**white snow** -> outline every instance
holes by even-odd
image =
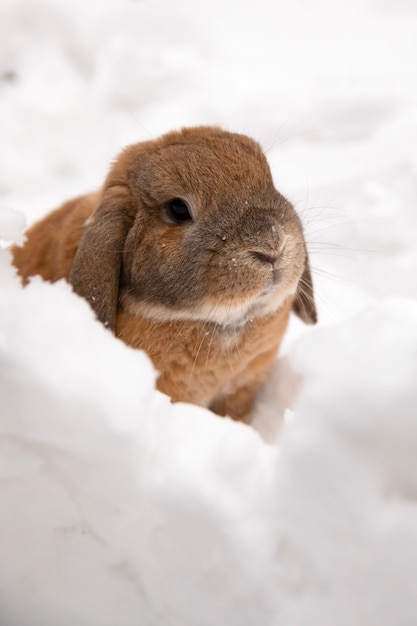
[[[160,0],[71,0],[0,0],[0,626],[414,626],[417,622],[417,230],[417,158],[416,5],[413,0],[295,0],[291,2],[215,0],[209,3]],[[304,222],[314,276],[320,323],[312,330],[293,318],[281,356],[258,402],[253,428],[190,405],[173,404],[154,389],[155,373],[147,356],[120,343],[96,321],[90,308],[62,281],[52,286],[37,278],[22,290],[10,264],[8,242],[21,240],[23,228],[65,199],[100,186],[110,161],[124,145],[153,137],[174,127],[211,122],[258,138],[266,150],[278,188],[294,202]]]

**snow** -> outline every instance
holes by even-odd
[[[119,0],[63,1],[2,0],[0,6],[0,601],[0,626],[353,626],[414,626],[417,620],[417,280],[417,92],[415,74],[417,11],[413,0],[323,0],[290,2],[214,0],[210,3]],[[156,375],[147,356],[120,343],[94,319],[93,311],[62,281],[52,286],[36,278],[22,290],[10,264],[8,241],[20,241],[24,227],[67,198],[99,187],[111,160],[121,147],[181,126],[212,122],[259,139],[268,155],[277,187],[294,203],[305,224],[320,320],[317,328],[306,328],[294,316],[281,355],[258,402],[253,426],[241,425],[190,405],[173,404],[153,388]]]

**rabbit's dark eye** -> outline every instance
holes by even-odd
[[[187,205],[185,201],[180,198],[175,198],[167,204],[167,211],[169,216],[177,223],[181,223],[192,219]]]

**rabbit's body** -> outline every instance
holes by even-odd
[[[13,249],[15,264],[24,280],[37,273],[50,282],[64,277],[88,300],[102,322],[127,344],[146,350],[160,374],[157,386],[174,400],[196,403],[237,419],[247,420],[257,392],[264,380],[279,348],[292,307],[307,323],[316,321],[310,272],[301,225],[291,205],[275,190],[267,163],[258,145],[248,138],[212,128],[202,127],[169,134],[158,140],[128,147],[114,164],[101,191],[68,202],[28,230],[25,247]]]

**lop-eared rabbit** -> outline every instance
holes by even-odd
[[[293,206],[275,188],[267,161],[259,145],[244,135],[227,132],[215,127],[197,127],[169,133],[155,140],[132,145],[123,150],[111,167],[103,186],[99,191],[69,201],[28,229],[24,246],[13,248],[14,262],[25,284],[35,273],[52,282],[65,278],[90,304],[100,321],[128,345],[145,350],[159,372],[158,387],[175,401],[194,403],[239,420],[248,421],[255,398],[275,359],[292,309],[305,323],[316,323],[316,313],[311,275],[302,226]]]

